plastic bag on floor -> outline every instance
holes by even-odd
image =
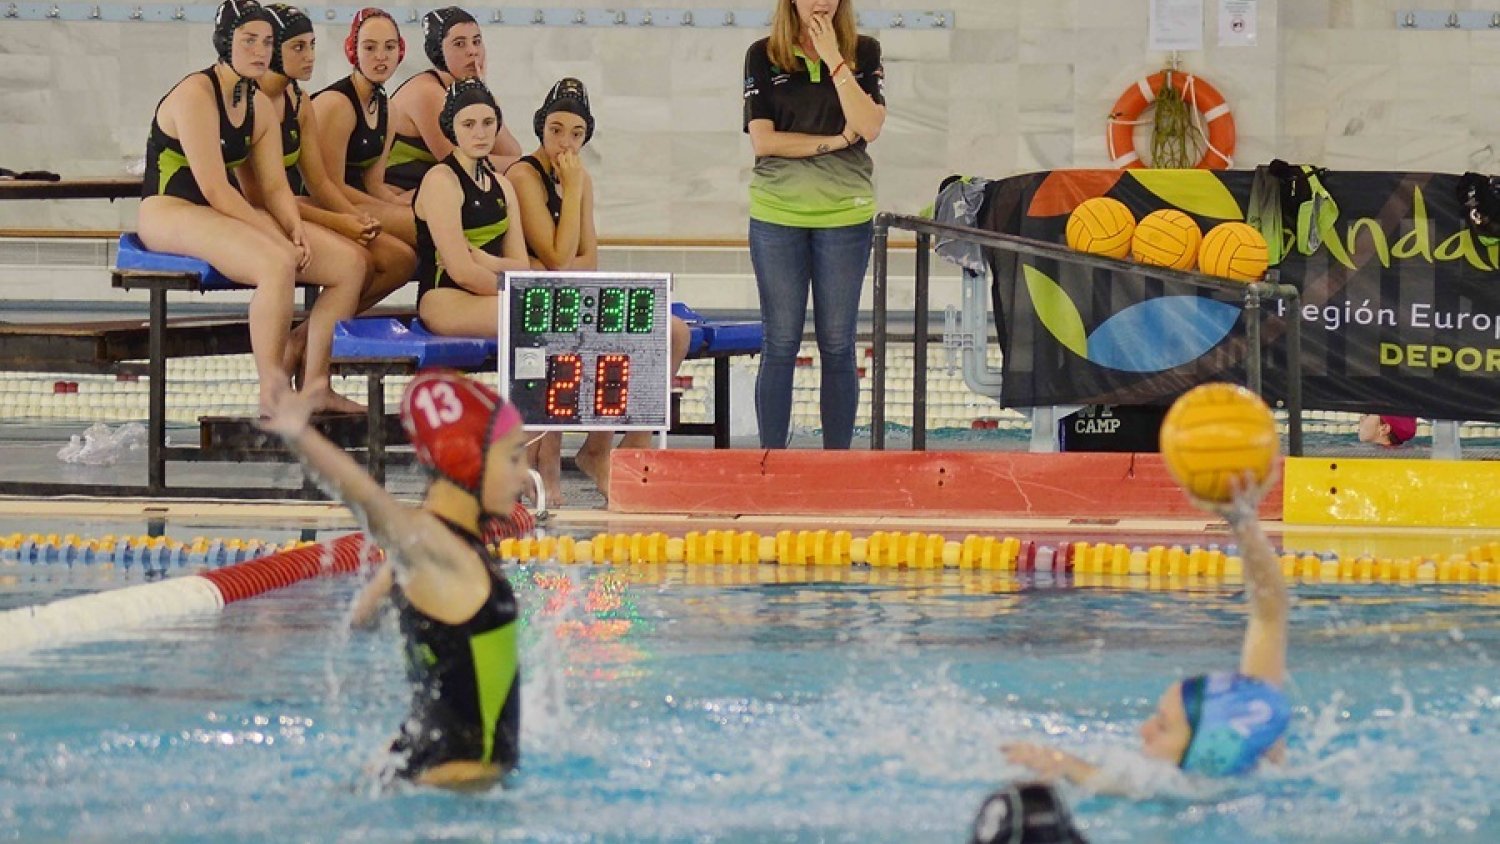
[[[94,423],[80,435],[71,435],[69,443],[59,450],[57,457],[65,463],[100,466],[112,465],[128,452],[144,446],[146,439],[146,428],[136,421],[122,425],[113,431],[104,423]]]

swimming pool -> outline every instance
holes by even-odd
[[[1206,583],[1188,589],[1076,588],[1048,577],[765,566],[634,566],[603,568],[527,566],[514,574],[525,606],[523,770],[507,788],[470,796],[409,789],[382,794],[365,773],[403,715],[407,694],[394,628],[351,633],[341,623],[357,578],[317,579],[229,607],[220,616],[0,660],[0,840],[455,841],[961,841],[984,794],[1019,771],[1006,767],[996,747],[1005,740],[1040,737],[1085,754],[1124,752],[1167,680],[1232,662],[1244,624],[1236,587]],[[1495,685],[1500,592],[1491,587],[1301,585],[1292,621],[1295,719],[1289,766],[1196,799],[1170,795],[1144,803],[1069,793],[1092,841],[1495,841],[1500,833],[1492,798],[1500,784],[1500,688]]]

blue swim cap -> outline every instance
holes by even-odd
[[[1233,672],[1217,672],[1183,680],[1181,695],[1192,735],[1179,767],[1185,771],[1217,776],[1237,775],[1253,769],[1261,756],[1285,733],[1290,721],[1290,708],[1285,695],[1280,689],[1261,680]]]

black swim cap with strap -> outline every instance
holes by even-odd
[[[546,97],[543,104],[534,114],[533,127],[538,140],[542,139],[546,117],[555,112],[562,111],[581,117],[585,122],[585,145],[590,141],[594,133],[595,121],[590,108],[587,90],[579,79],[568,77],[557,82]]]
[[[454,6],[449,6],[431,11],[424,15],[421,22],[424,38],[424,52],[434,67],[445,72],[449,71],[443,55],[443,42],[450,30],[455,26],[465,23],[478,23],[465,9]]]
[[[273,27],[274,41],[273,50],[269,65],[271,70],[286,76],[282,55],[282,48],[290,39],[314,33],[312,22],[301,8],[281,3],[273,3],[264,7],[270,18]]]
[[[215,15],[212,42],[220,62],[231,64],[231,57],[234,32],[247,23],[258,20],[267,22],[274,29],[276,25],[271,15],[255,0],[223,0]]]
[[[220,62],[229,67],[239,78],[234,87],[231,103],[237,107],[242,99],[253,96],[257,86],[254,80],[241,76],[232,67],[232,48],[234,33],[248,22],[263,21],[272,27],[274,33],[276,25],[271,15],[255,0],[224,0],[216,11],[212,40]]]
[[[467,79],[456,82],[447,92],[443,109],[439,117],[440,129],[449,142],[457,145],[454,123],[458,112],[469,105],[480,104],[488,105],[496,112],[497,124],[504,123],[500,108],[486,85],[478,79]]]

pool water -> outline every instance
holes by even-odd
[[[527,614],[523,645],[523,769],[506,787],[475,795],[406,788],[382,791],[367,772],[403,716],[407,693],[394,624],[351,634],[342,623],[358,578],[317,580],[229,607],[218,617],[0,660],[0,840],[310,841],[966,841],[970,818],[990,789],[1023,773],[1002,761],[1001,742],[1041,739],[1088,756],[1124,754],[1170,679],[1235,664],[1244,619],[1238,587],[1207,583],[1192,589],[1074,588],[1047,578],[760,567],[534,568],[513,573]],[[1242,781],[1140,801],[1067,792],[1077,818],[1092,842],[1397,841],[1492,842],[1500,839],[1494,795],[1500,792],[1500,591],[1489,587],[1297,586],[1292,625],[1295,718],[1287,766]]]

